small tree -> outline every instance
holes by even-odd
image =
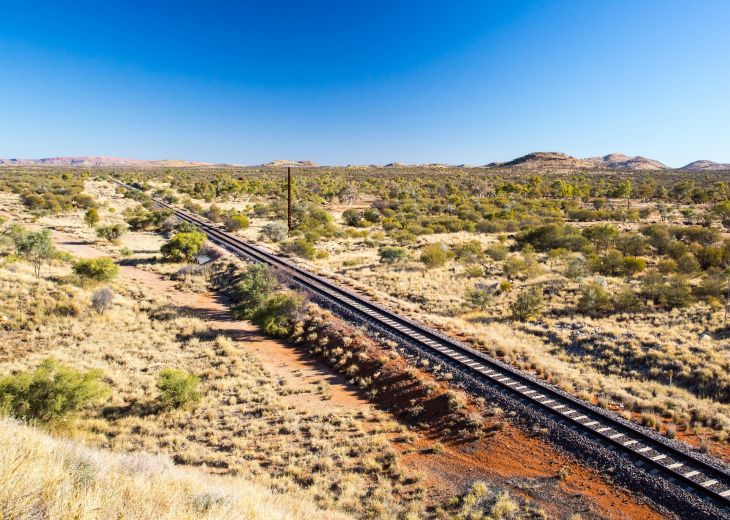
[[[92,306],[98,314],[102,315],[113,306],[115,295],[113,291],[108,287],[104,287],[93,292],[92,297]]]
[[[544,304],[542,289],[536,285],[519,293],[514,301],[509,305],[512,312],[513,319],[520,321],[525,321],[530,318],[540,315],[542,311]]]
[[[80,260],[74,264],[73,269],[76,274],[83,277],[99,281],[108,281],[114,279],[118,274],[118,267],[111,257],[101,257],[103,258],[85,259]]]
[[[386,263],[390,264],[404,259],[407,255],[407,251],[403,248],[393,247],[382,247],[378,250],[378,254],[382,263]]]
[[[19,254],[32,264],[36,278],[39,278],[43,263],[48,262],[53,259],[57,252],[51,236],[51,231],[46,229],[38,232],[30,232],[19,235],[19,241],[15,244]]]
[[[180,261],[184,260],[190,262],[199,252],[206,240],[206,236],[202,233],[194,232],[192,233],[179,233],[174,236],[166,243],[161,246],[160,250],[164,258],[173,261]]]
[[[464,292],[465,305],[473,309],[485,310],[493,298],[493,292],[487,289],[480,289],[473,287],[467,287]]]
[[[160,373],[160,378],[157,385],[162,394],[162,401],[165,406],[171,408],[182,408],[190,403],[197,402],[201,396],[196,388],[199,383],[199,378],[183,370],[178,370],[167,368]]]
[[[88,227],[93,227],[99,222],[100,218],[96,209],[91,208],[85,213],[84,220]]]

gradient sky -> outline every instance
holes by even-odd
[[[145,159],[173,159],[254,165],[277,159],[309,160],[322,164],[444,163],[476,165],[511,159],[532,151],[556,151],[582,157],[619,153],[652,157],[676,168],[699,158],[730,163],[730,1],[589,1],[335,1],[307,2],[263,1],[27,2],[0,0],[0,157],[111,156]]]

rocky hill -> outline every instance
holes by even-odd
[[[310,161],[300,161],[296,162],[287,160],[276,160],[264,164],[261,166],[268,167],[318,167],[318,164]]]
[[[616,169],[649,170],[659,170],[670,169],[669,167],[658,161],[639,156],[631,157],[621,154],[614,153],[601,157],[586,158],[585,161],[589,162],[597,166],[602,167]]]
[[[595,169],[597,165],[562,153],[550,152],[534,152],[505,163],[492,163],[487,166],[506,168],[515,168],[531,170],[536,170],[540,169],[547,170],[564,170],[587,169]]]
[[[102,157],[61,157],[37,159],[0,159],[0,164],[11,165],[41,165],[64,166],[129,166],[142,165],[165,166],[211,165],[211,163],[197,162],[192,162],[181,160],[165,160],[157,161],[108,157],[100,156]]]
[[[694,170],[701,171],[724,170],[730,170],[730,163],[717,163],[712,161],[706,160],[699,160],[688,164],[680,168],[680,170]]]

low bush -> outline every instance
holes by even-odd
[[[100,371],[80,372],[64,366],[52,358],[47,358],[32,372],[26,371],[4,377],[0,381],[0,413],[8,414],[20,419],[47,424],[66,418],[90,401],[102,397],[106,392],[106,388],[98,382],[102,375]]]
[[[181,408],[199,400],[201,396],[196,388],[199,383],[199,378],[183,370],[178,370],[167,368],[160,373],[159,380],[157,386],[162,394],[162,400],[164,405],[169,408]]]
[[[97,226],[95,230],[97,237],[108,240],[109,242],[113,242],[119,239],[128,229],[122,224],[108,224],[110,225]]]
[[[381,262],[386,263],[393,263],[397,261],[402,260],[407,256],[407,252],[404,248],[394,247],[382,247],[378,250],[378,254]]]
[[[449,249],[445,244],[437,243],[425,247],[421,253],[420,260],[427,268],[439,267],[444,265],[455,256],[454,252]]]
[[[74,264],[73,269],[77,275],[90,279],[98,281],[108,281],[114,279],[118,274],[118,267],[111,257],[100,257],[102,258],[86,259],[80,260]]]
[[[264,302],[251,316],[252,321],[261,327],[266,334],[272,337],[286,337],[292,334],[294,320],[303,303],[303,298],[295,293],[281,293],[273,296]]]
[[[190,262],[199,252],[205,243],[206,237],[203,233],[193,232],[191,233],[178,233],[169,241],[161,246],[160,250],[164,258],[173,261],[179,262],[184,260]]]

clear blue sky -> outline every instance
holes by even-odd
[[[647,156],[677,167],[700,158],[730,163],[730,1],[701,1],[518,1],[332,1],[328,2],[240,1],[21,2],[0,0],[0,158],[101,155],[146,159],[182,159],[220,163],[258,164],[275,159],[311,160],[321,164],[421,163],[482,164],[509,159],[534,151],[558,151],[581,157],[618,153]]]

